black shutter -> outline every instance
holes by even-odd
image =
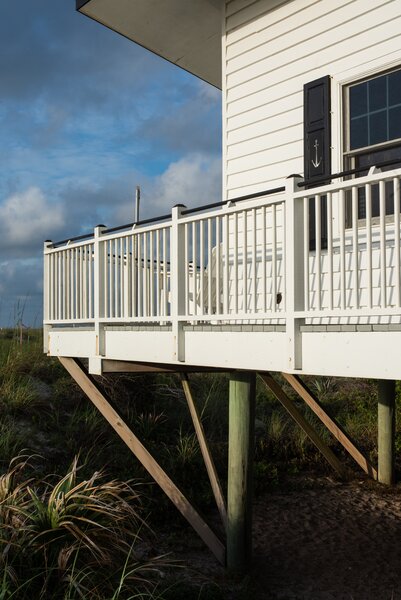
[[[325,179],[329,182],[331,173],[331,126],[330,103],[330,77],[326,76],[304,85],[304,177],[308,188],[315,187],[313,181]],[[321,197],[321,248],[327,248],[327,201],[325,197]],[[314,199],[310,199],[309,221],[310,249],[314,250],[316,246],[315,217],[315,208]]]

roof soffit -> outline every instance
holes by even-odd
[[[221,88],[221,36],[223,1],[219,0],[143,0],[77,0],[77,9],[84,14],[199,77],[217,87]]]

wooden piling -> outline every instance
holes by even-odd
[[[378,380],[378,478],[379,482],[389,485],[394,483],[395,444],[395,381],[391,380]]]
[[[252,489],[254,438],[255,404],[255,373],[236,372],[230,375],[229,400],[229,436],[227,518],[227,568],[236,571],[244,571],[249,564],[251,558],[252,538]]]

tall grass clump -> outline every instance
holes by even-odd
[[[48,481],[37,482],[24,476],[28,462],[20,458],[12,462],[8,471],[0,477],[0,569],[3,575],[0,585],[0,598],[70,600],[78,598],[106,600],[114,598],[148,597],[160,584],[160,576],[167,563],[165,559],[153,555],[148,541],[150,532],[142,513],[142,498],[138,486],[115,480],[107,481],[102,472],[95,472],[89,479],[79,480],[76,458],[65,476],[52,482]]]
[[[7,332],[0,337],[0,410],[2,414],[7,413],[11,414],[16,413],[23,414],[44,406],[48,393],[47,384],[56,380],[61,371],[61,367],[55,359],[51,360],[43,354],[41,332],[37,331],[32,333],[30,339],[21,344],[17,338],[6,336]]]

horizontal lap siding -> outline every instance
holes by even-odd
[[[243,24],[249,21],[257,18],[266,13],[266,5],[268,5],[268,11],[286,2],[286,0],[235,0],[231,2],[227,2],[226,14],[227,18],[227,31],[234,30],[238,27],[243,27]]]
[[[225,124],[225,184],[228,198],[279,186],[290,173],[303,173],[303,85],[309,81],[328,74],[333,75],[354,67],[388,55],[397,48],[396,38],[401,38],[401,3],[397,0],[328,0],[292,0],[284,3],[277,0],[233,0],[226,5],[226,30],[224,56]]]

